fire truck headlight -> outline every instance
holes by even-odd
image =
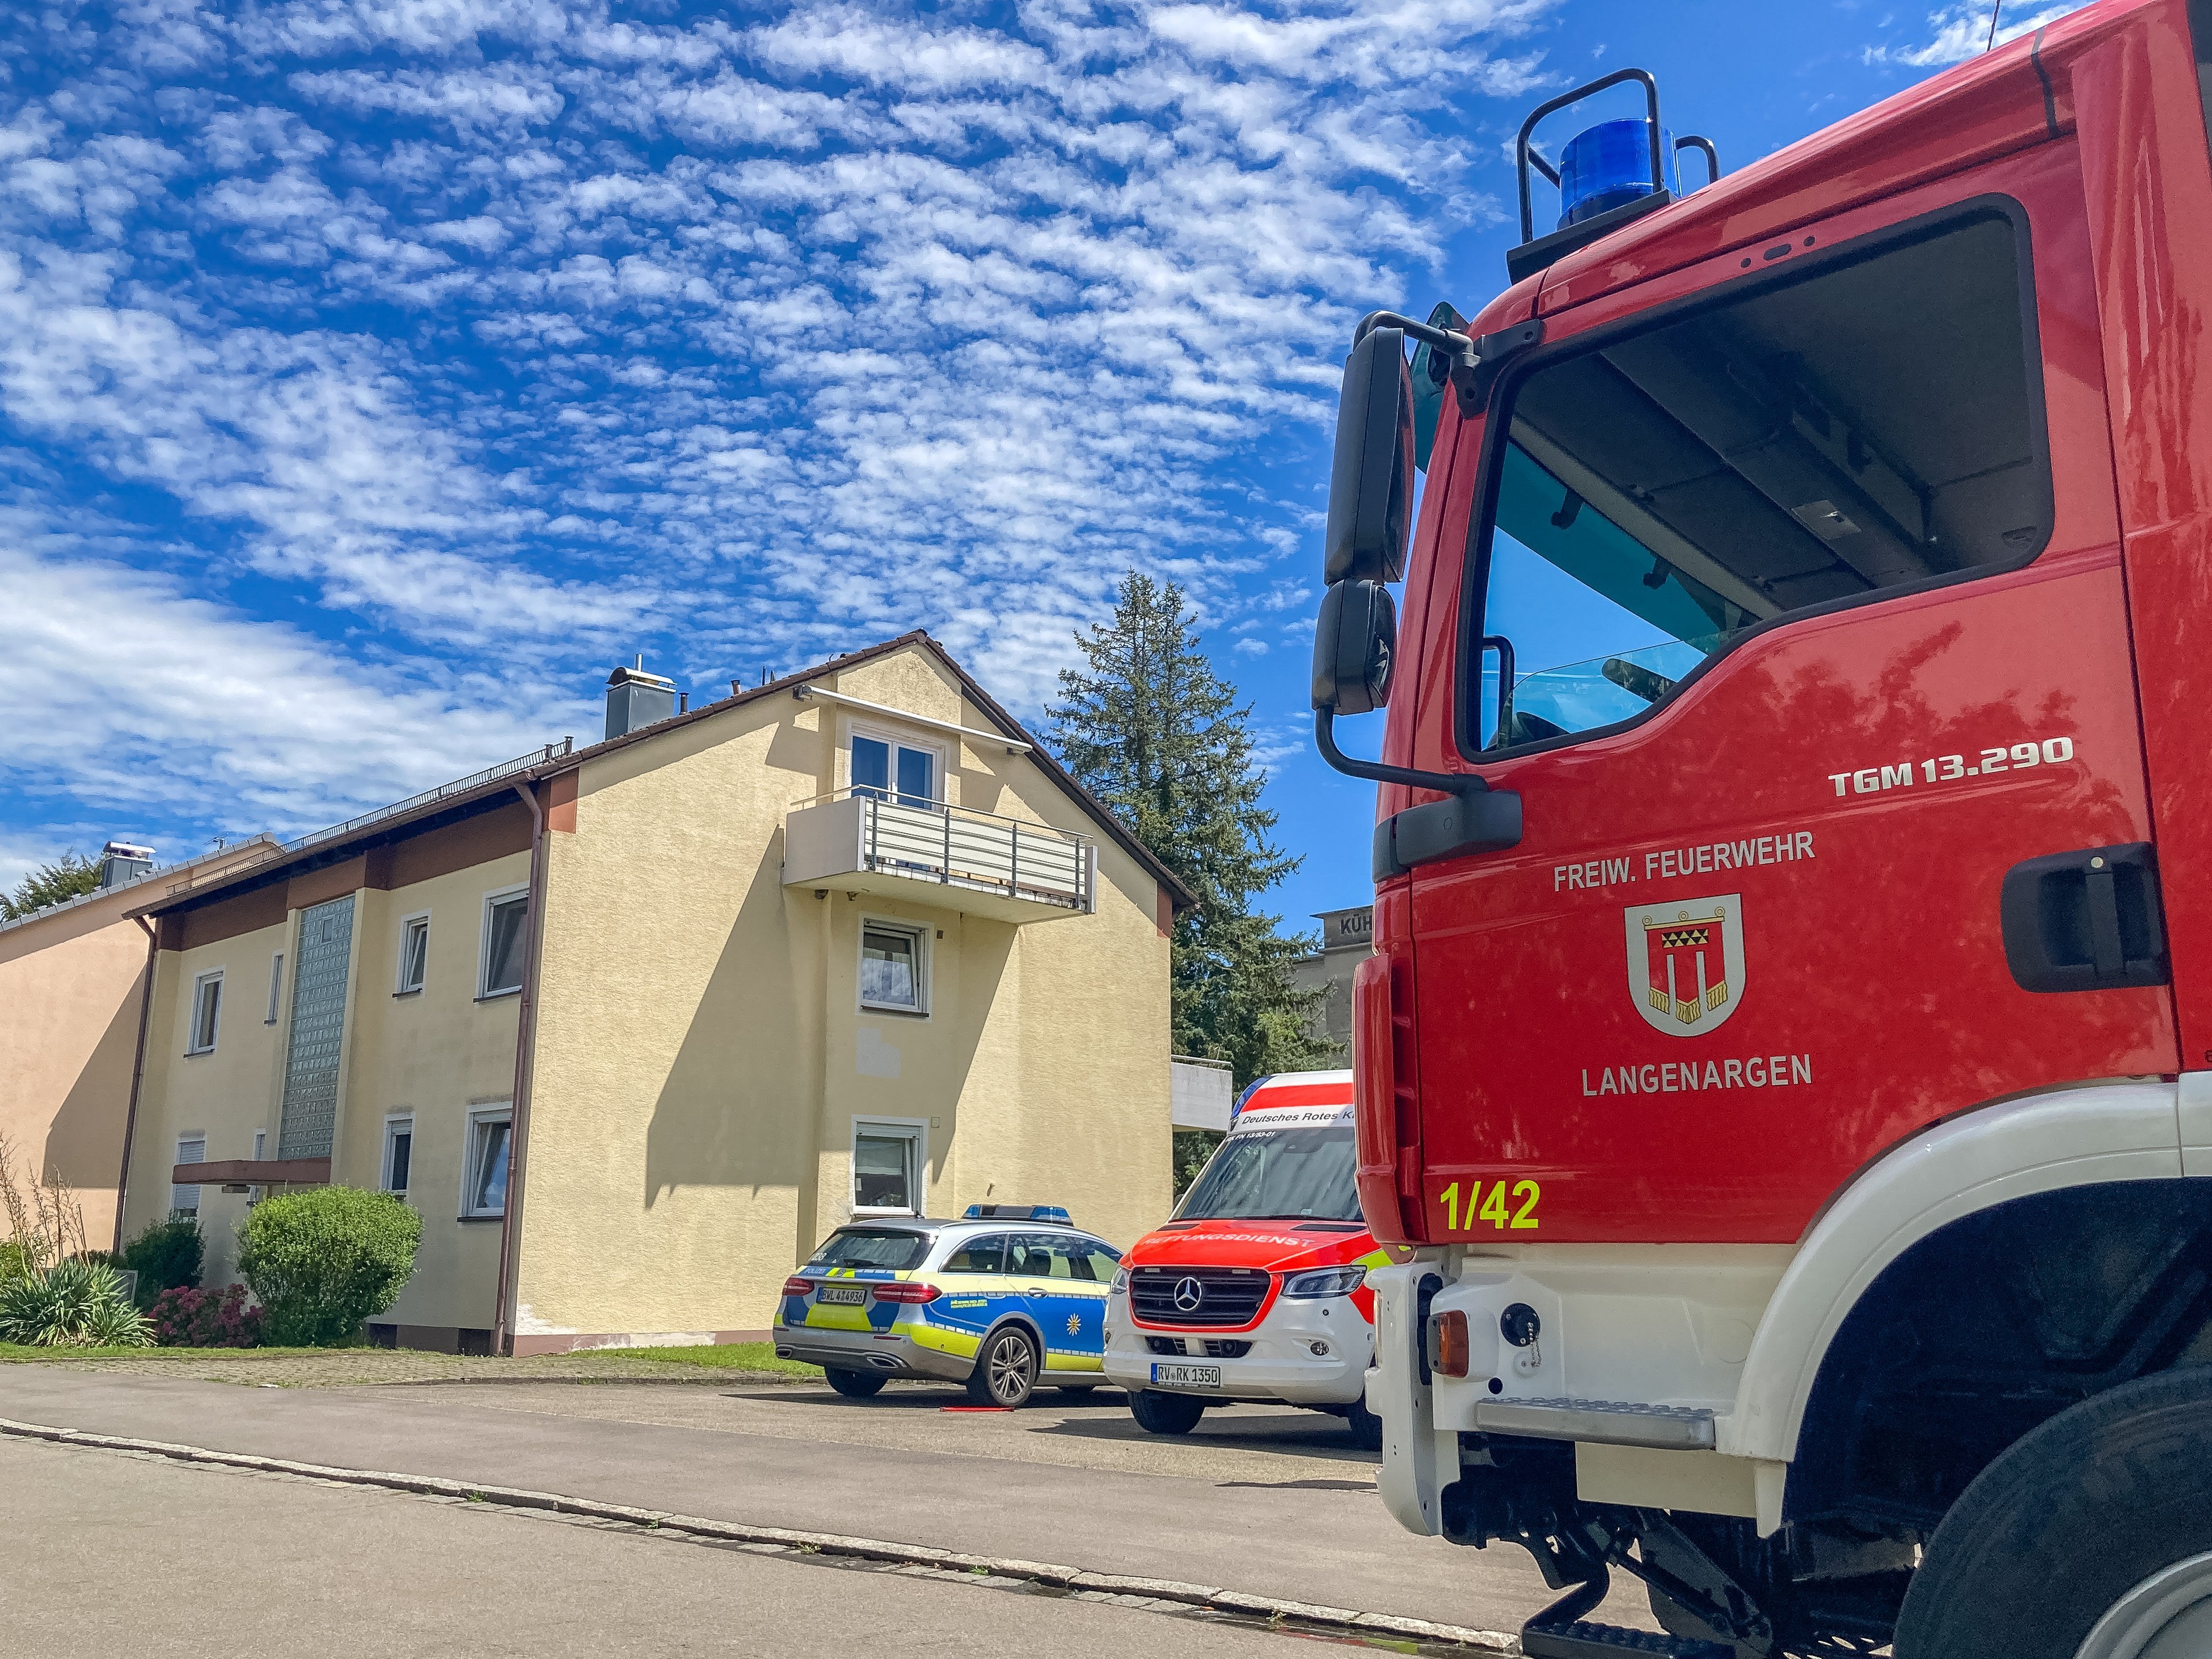
[[[1333,1297],[1348,1295],[1359,1288],[1364,1282],[1365,1268],[1357,1266],[1346,1266],[1303,1272],[1288,1277],[1281,1293],[1285,1297],[1305,1299]]]

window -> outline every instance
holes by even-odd
[[[936,750],[855,733],[851,739],[850,781],[854,793],[896,800],[901,805],[927,807],[936,804],[939,758]]]
[[[479,999],[518,992],[522,987],[527,939],[528,895],[526,888],[488,895],[485,900]]]
[[[505,1209],[509,1164],[510,1108],[504,1106],[471,1113],[468,1122],[462,1213],[463,1218],[501,1216]]]
[[[1356,1160],[1353,1127],[1342,1124],[1234,1129],[1218,1148],[1176,1210],[1176,1219],[1245,1218],[1359,1220],[1361,1214],[1354,1177]]]
[[[172,1185],[172,1215],[177,1218],[197,1218],[200,1209],[201,1188],[198,1185]],[[176,1163],[180,1165],[202,1164],[206,1161],[207,1141],[204,1133],[197,1132],[179,1137],[176,1146]]]
[[[818,1268],[872,1268],[902,1272],[921,1265],[933,1240],[927,1232],[846,1227],[838,1229],[816,1252],[806,1265]]]
[[[920,1014],[927,1012],[925,929],[891,923],[863,921],[860,974],[860,1005],[864,1009]]]
[[[186,1053],[195,1054],[212,1052],[217,1042],[223,973],[220,970],[198,975],[194,982],[191,1019]]]
[[[410,1190],[414,1123],[412,1115],[388,1117],[386,1121],[381,1189],[404,1198]],[[502,1175],[501,1204],[504,1196]]]
[[[1790,614],[2025,561],[2049,538],[2052,509],[2037,349],[2024,290],[2022,238],[2006,211],[1985,206],[1917,230],[1843,264],[1830,264],[1547,362],[1518,381],[1495,424],[1486,535],[1470,641],[1460,740],[1469,751],[1508,750],[1613,726],[1638,716],[1751,629]],[[1501,703],[1498,676],[1510,661],[1512,681]]]
[[[426,979],[429,917],[427,914],[404,918],[400,924],[395,995],[403,995],[422,991]]]
[[[1015,1238],[1007,1271],[1036,1281],[1050,1280],[1080,1283],[1110,1283],[1119,1266],[1120,1255],[1101,1241],[1089,1237],[1063,1234],[1024,1235]]]
[[[853,1209],[855,1213],[920,1213],[920,1175],[923,1164],[921,1124],[897,1121],[855,1121],[853,1154]]]
[[[280,951],[272,954],[269,986],[267,1009],[264,1019],[266,1024],[275,1024],[279,1018],[281,989],[283,981],[283,953]]]
[[[267,1134],[266,1130],[256,1130],[253,1134],[252,1149],[252,1156],[254,1162],[264,1159]]]
[[[946,1273],[995,1274],[1003,1273],[1007,1240],[1006,1235],[989,1235],[971,1239],[948,1256],[940,1271]]]

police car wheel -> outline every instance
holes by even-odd
[[[1163,1435],[1183,1435],[1194,1430],[1206,1411],[1206,1401],[1189,1395],[1170,1394],[1143,1389],[1129,1395],[1130,1409],[1139,1425],[1148,1432]]]
[[[831,1387],[842,1396],[855,1399],[871,1399],[883,1389],[886,1380],[883,1375],[837,1369],[827,1369],[824,1374]]]
[[[1036,1346],[1026,1328],[1011,1324],[992,1333],[980,1349],[976,1365],[966,1386],[970,1397],[981,1404],[1012,1409],[1026,1403],[1036,1386],[1039,1367]]]

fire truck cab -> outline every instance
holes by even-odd
[[[1363,322],[1345,372],[1313,680],[1318,744],[1332,765],[1376,781],[1375,945],[1355,993],[1358,1190],[1375,1237],[1413,1255],[1372,1272],[1385,1501],[1414,1532],[1528,1547],[1564,1597],[1522,1632],[1530,1656],[1897,1653],[1900,1659],[2158,1659],[2212,1653],[2212,0],[2107,0],[2061,18],[1739,172],[1664,126],[1650,77],[1628,70],[1538,109],[1521,134],[1522,242],[1487,306]],[[1535,125],[1617,86],[1643,92],[1642,115],[1589,128],[1547,161]],[[1642,1580],[1664,1637],[1588,1620],[1617,1572]],[[1347,754],[1337,720],[1387,707],[1378,760]],[[1534,203],[1558,186],[1559,228],[1540,231]]]

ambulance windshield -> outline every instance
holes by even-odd
[[[1358,1220],[1361,1217],[1355,1182],[1354,1131],[1349,1124],[1281,1128],[1247,1127],[1240,1124],[1219,1147],[1175,1212],[1177,1220],[1249,1218]]]
[[[1485,531],[1482,671],[1467,675],[1468,732],[1484,749],[1504,750],[1607,726],[1639,714],[1749,629],[1793,612],[2033,556],[2050,535],[2052,508],[2039,363],[2025,317],[2019,236],[2003,211],[1981,208],[1828,265],[1825,249],[1797,260],[1802,274],[1748,288],[1638,331],[1610,335],[1534,369],[1510,394]]]

